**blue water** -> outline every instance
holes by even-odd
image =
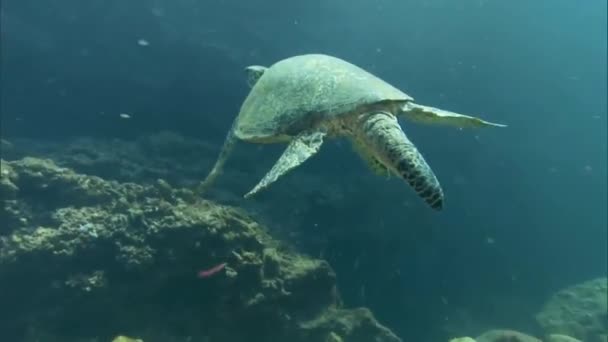
[[[313,52],[332,54],[358,64],[412,95],[418,102],[507,124],[505,129],[462,130],[403,123],[406,132],[424,154],[444,186],[447,205],[442,213],[428,211],[399,181],[374,180],[357,190],[357,180],[371,175],[345,146],[330,143],[316,158],[289,176],[295,183],[301,173],[340,188],[352,188],[347,204],[311,206],[297,228],[303,251],[316,255],[322,251],[335,269],[346,306],[368,305],[380,320],[407,340],[430,340],[452,308],[470,306],[497,325],[534,330],[532,322],[490,307],[487,297],[520,298],[534,309],[557,289],[607,274],[607,5],[605,0],[500,1],[496,0],[381,0],[375,1],[317,0],[297,2],[278,1],[190,0],[118,1],[114,0],[8,1],[2,3],[1,125],[2,138],[65,141],[77,136],[132,139],[166,129],[213,144],[218,149],[247,92],[242,67],[252,64],[267,65],[291,55]],[[265,202],[283,203],[287,185],[277,184],[275,193],[264,194]],[[271,167],[278,148],[268,147],[275,155],[250,148]],[[266,211],[280,225],[286,217]],[[119,113],[129,113],[131,120],[120,119]],[[262,174],[257,174],[248,181],[252,186]],[[215,159],[215,153],[200,158]]]

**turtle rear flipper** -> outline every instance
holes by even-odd
[[[438,108],[418,104],[411,102],[407,102],[402,108],[402,114],[409,120],[416,122],[428,124],[437,124],[453,126],[464,128],[472,128],[487,127],[491,126],[496,127],[507,127],[506,125],[485,121],[479,118],[456,113]]]
[[[434,173],[413,143],[408,139],[394,116],[388,113],[379,112],[363,116],[358,126],[358,137],[363,140],[376,157],[380,161],[389,169],[406,181],[429,206],[436,210],[442,210],[444,197],[442,188]]]
[[[279,159],[272,168],[254,188],[246,194],[245,193],[244,198],[250,197],[274,182],[280,177],[301,164],[318,152],[323,142],[323,139],[326,134],[326,132],[318,130],[314,130],[310,131],[304,131],[291,141],[288,146]]]
[[[234,130],[235,129],[231,128],[226,137],[223,144],[219,155],[212,169],[205,179],[201,182],[200,182],[195,191],[199,195],[205,194],[216,179],[223,171],[223,167],[230,154],[234,148],[237,140],[234,134]]]

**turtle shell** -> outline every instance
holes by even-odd
[[[381,107],[384,103],[413,101],[411,97],[381,79],[357,66],[338,58],[320,54],[308,54],[291,57],[277,62],[268,68],[253,87],[242,105],[233,130],[238,138],[249,141],[270,141],[281,140],[292,137],[324,120],[351,113],[368,106],[377,104]]]

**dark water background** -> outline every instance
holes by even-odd
[[[607,136],[606,1],[391,0],[365,1],[327,0],[296,1],[177,0],[123,1],[111,0],[3,0],[1,11],[2,38],[1,91],[2,137],[8,139],[67,140],[77,136],[134,138],[167,129],[219,146],[247,91],[242,67],[252,64],[270,64],[289,55],[312,52],[333,54],[360,65],[411,94],[419,102],[508,124],[510,128],[468,131],[404,124],[409,136],[418,145],[444,185],[447,196],[446,209],[439,214],[426,209],[401,182],[377,180],[348,199],[352,206],[335,211],[331,205],[313,207],[301,224],[300,238],[309,242],[321,237],[332,252],[325,255],[336,269],[346,304],[369,306],[380,319],[400,335],[421,339],[432,334],[452,306],[469,307],[501,326],[529,329],[534,325],[511,311],[516,298],[534,309],[554,290],[607,273]],[[358,179],[371,176],[353,154],[341,153],[343,146],[329,143],[317,157],[289,176],[295,182],[304,173],[324,183],[356,187]],[[281,190],[289,191],[283,183],[261,197],[282,204]],[[254,149],[270,168],[278,150],[270,146],[267,154]],[[301,248],[312,254],[321,251],[312,241]],[[489,302],[489,298],[503,298],[503,305]],[[129,113],[133,118],[124,121],[118,113]],[[253,186],[260,175],[252,176],[248,183]],[[215,153],[200,158],[215,159]]]

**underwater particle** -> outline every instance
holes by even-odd
[[[161,17],[164,16],[164,10],[161,8],[155,7],[151,9],[151,13],[155,16],[157,17]]]
[[[494,244],[495,243],[495,239],[491,237],[486,237],[486,241],[485,242],[490,245]]]
[[[467,181],[465,177],[460,175],[455,175],[453,178],[453,184],[458,185],[466,185],[467,183]]]
[[[226,263],[221,263],[209,269],[200,271],[197,274],[199,278],[207,278],[212,276],[224,269],[226,265]]]
[[[359,290],[359,298],[361,301],[365,301],[366,299],[366,288],[364,284],[362,284]]]
[[[149,46],[150,44],[147,40],[143,39],[139,39],[137,42],[138,45],[141,46]]]
[[[131,115],[126,113],[120,113],[119,116],[120,118],[125,119],[130,119],[131,117]]]
[[[593,170],[592,166],[588,165],[586,165],[583,167],[583,171],[586,173],[591,173]]]

